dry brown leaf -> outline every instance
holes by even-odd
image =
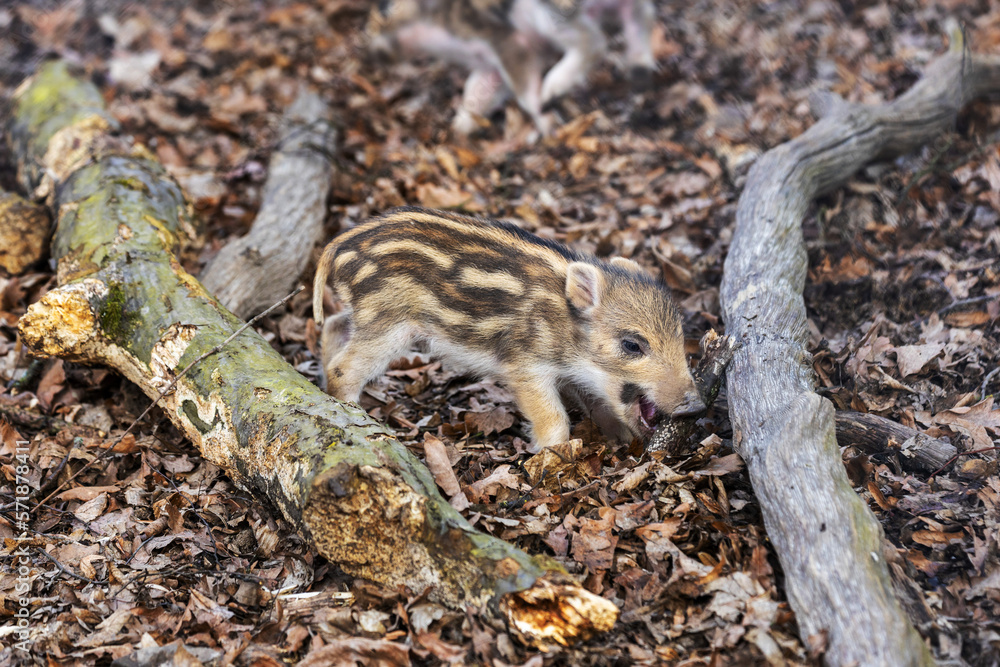
[[[430,183],[423,183],[416,186],[416,197],[422,205],[432,208],[457,209],[473,212],[482,211],[483,208],[474,195],[465,191],[456,184],[446,187]]]
[[[993,318],[987,310],[974,310],[972,311],[962,311],[949,313],[944,318],[945,322],[954,326],[965,328],[980,326],[987,324]]]
[[[624,494],[629,493],[645,481],[649,476],[649,469],[652,464],[651,460],[639,466],[628,471],[623,478],[611,486],[618,494]]]
[[[415,635],[417,643],[425,648],[439,660],[446,662],[454,662],[458,661],[465,656],[465,649],[461,646],[443,641],[439,634],[431,632],[426,632]]]
[[[36,393],[40,403],[44,406],[46,410],[51,409],[55,396],[65,388],[66,376],[62,359],[57,359],[45,372],[40,381]]]
[[[678,517],[672,517],[662,522],[649,524],[637,528],[635,532],[643,541],[648,543],[668,539],[676,533],[682,524],[682,519]]]
[[[299,667],[344,667],[360,664],[370,667],[403,667],[410,664],[409,651],[405,645],[383,640],[371,639],[360,637],[331,640],[326,645],[311,651],[298,663]]]
[[[469,487],[473,494],[472,502],[481,502],[489,496],[494,496],[499,488],[519,489],[520,482],[518,478],[510,472],[510,465],[505,464],[497,467],[495,471],[486,478],[476,482]]]
[[[492,434],[501,432],[512,426],[515,421],[513,410],[505,405],[501,405],[481,412],[470,411],[465,413],[464,418],[467,432],[471,433],[482,432],[485,437]]]
[[[584,518],[580,519],[578,531],[572,538],[572,557],[587,566],[591,572],[611,569],[613,562],[614,551],[618,543],[618,538],[613,532],[614,518],[615,512],[610,508],[601,508],[601,519],[592,519]]]
[[[932,418],[935,424],[947,424],[969,434],[973,439],[977,449],[984,449],[994,446],[994,441],[987,432],[987,428],[1000,436],[1000,410],[993,410],[994,397],[990,396],[971,407],[958,407],[938,413]]]
[[[426,463],[436,482],[448,498],[461,494],[461,488],[450,462],[445,445],[441,440],[429,433],[425,433],[423,445]]]
[[[445,146],[438,146],[435,152],[435,157],[448,176],[457,181],[460,180],[460,176],[455,156]]]
[[[942,547],[953,543],[962,541],[965,533],[959,532],[945,532],[934,530],[918,530],[913,533],[911,537],[912,541],[930,547]]]
[[[102,494],[115,493],[120,490],[116,484],[109,486],[85,487],[78,487],[69,489],[57,495],[58,499],[67,501],[74,500],[78,500],[86,502],[91,500]]]
[[[920,371],[932,360],[940,355],[944,351],[945,345],[938,343],[926,343],[928,344],[898,346],[894,348],[896,354],[899,371],[902,377],[906,377]]]
[[[88,523],[101,516],[107,507],[108,501],[108,497],[106,493],[102,493],[78,507],[73,513],[76,518],[82,522]]]
[[[524,464],[524,468],[527,473],[532,484],[537,484],[545,473],[547,484],[553,484],[558,486],[558,480],[564,476],[573,468],[583,452],[583,442],[579,439],[574,439],[554,446],[546,448],[529,458]]]
[[[712,458],[702,469],[693,472],[695,476],[722,476],[740,470],[744,465],[741,457],[738,454],[734,453],[722,457]]]

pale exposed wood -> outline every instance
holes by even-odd
[[[44,207],[29,202],[18,195],[0,190],[0,267],[12,274],[20,274],[43,257],[46,250],[46,244],[50,231],[50,222],[48,212]]]
[[[227,308],[244,320],[263,310],[292,290],[308,264],[312,249],[321,238],[332,169],[330,155],[335,143],[329,108],[315,92],[303,89],[287,111],[279,146],[271,158],[260,209],[248,234],[226,244],[202,273],[201,282]]]
[[[728,391],[735,446],[747,463],[753,486],[760,500],[766,529],[783,567],[788,595],[804,640],[812,648],[827,646],[825,661],[832,665],[920,665],[933,663],[930,654],[893,595],[888,569],[881,555],[883,536],[879,523],[848,483],[834,436],[834,416],[831,404],[814,393],[814,377],[807,342],[806,314],[802,296],[807,264],[800,226],[812,198],[841,184],[867,162],[905,152],[950,129],[960,108],[974,97],[1000,90],[1000,60],[962,52],[960,33],[952,34],[953,49],[930,65],[923,79],[899,99],[881,106],[830,104],[825,118],[799,137],[768,152],[753,167],[738,206],[736,229],[724,269],[721,293],[726,329],[741,345],[728,369]]]
[[[337,402],[299,375],[251,328],[179,378],[180,369],[220,344],[243,324],[179,266],[174,254],[187,230],[183,193],[146,151],[114,137],[95,87],[70,75],[64,63],[50,62],[18,91],[10,136],[25,184],[34,190],[45,176],[58,218],[52,245],[62,285],[31,306],[18,325],[23,342],[36,354],[112,367],[137,385],[147,396],[156,397],[178,377],[175,387],[160,400],[164,412],[210,461],[223,468],[237,484],[276,508],[327,558],[349,573],[375,580],[393,588],[404,587],[462,611],[471,605],[482,610],[485,618],[504,619],[525,641],[544,647],[567,644],[611,628],[619,612],[612,603],[583,589],[550,560],[533,558],[502,541],[478,532],[441,497],[429,472],[384,428],[358,407]]]

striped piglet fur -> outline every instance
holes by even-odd
[[[383,374],[392,361],[406,354],[417,340],[425,342],[431,354],[472,375],[496,377],[510,389],[522,414],[532,423],[532,451],[568,440],[570,423],[562,396],[579,398],[608,436],[621,439],[648,435],[659,416],[695,413],[704,409],[686,361],[680,315],[666,287],[631,260],[618,258],[606,262],[528,233],[511,223],[415,208],[402,208],[369,220],[338,236],[323,252],[314,281],[313,304],[316,321],[323,321],[324,289],[329,281],[344,309],[324,322],[321,345],[328,392],[343,401],[357,401],[366,384]]]

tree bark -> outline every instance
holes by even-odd
[[[807,342],[806,313],[802,296],[807,260],[800,225],[811,199],[838,186],[867,162],[908,151],[951,127],[960,108],[974,97],[1000,89],[1000,60],[963,53],[960,33],[952,31],[952,50],[929,66],[924,78],[896,101],[880,106],[830,104],[828,115],[799,137],[768,152],[753,166],[738,205],[735,233],[724,268],[721,295],[727,332],[741,344],[728,370],[728,389],[735,447],[745,460],[762,509],[765,526],[783,567],[789,600],[797,617],[801,636],[810,648],[824,652],[827,665],[932,665],[930,653],[896,601],[882,552],[882,527],[849,485],[834,435],[834,409],[813,391],[815,382]]]
[[[898,453],[904,466],[931,472],[936,471],[953,459],[957,453],[957,448],[946,442],[876,415],[854,412],[839,412],[836,416],[836,437],[841,447],[852,445],[869,454]]]
[[[454,608],[479,607],[487,618],[502,618],[528,642],[544,647],[568,643],[611,628],[618,613],[613,604],[580,588],[549,560],[532,558],[504,542],[478,532],[440,496],[429,472],[384,428],[362,410],[329,397],[295,371],[251,328],[184,375],[160,402],[166,414],[212,462],[224,468],[235,482],[257,497],[267,498],[321,553],[349,573],[419,593],[429,588],[431,597]],[[58,217],[52,245],[61,285],[31,306],[19,325],[22,339],[36,354],[113,367],[155,399],[190,361],[212,350],[243,325],[178,264],[175,254],[180,238],[191,233],[183,193],[144,149],[112,136],[113,126],[94,87],[71,76],[62,62],[45,63],[36,75],[18,90],[10,133],[22,180],[30,189],[48,192]]]
[[[308,264],[312,249],[321,237],[332,168],[329,153],[335,142],[328,107],[316,93],[303,89],[286,113],[281,141],[270,161],[261,208],[248,234],[224,246],[201,275],[201,282],[226,308],[241,318],[247,318],[262,311],[291,291]]]

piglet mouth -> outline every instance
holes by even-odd
[[[658,420],[658,417],[656,405],[643,394],[639,399],[638,405],[639,409],[639,420],[641,425],[646,429],[652,430]]]

